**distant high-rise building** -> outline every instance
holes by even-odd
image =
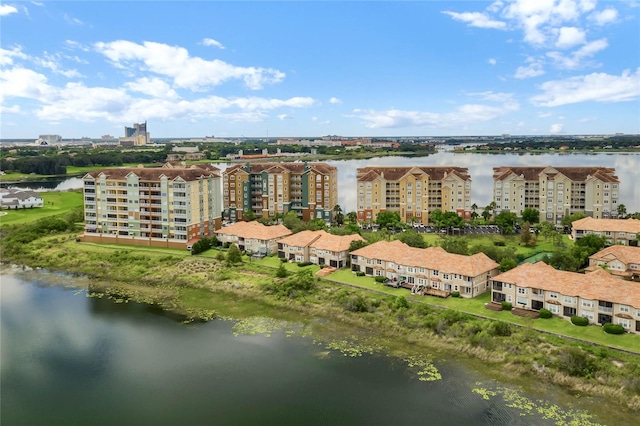
[[[136,146],[145,145],[150,142],[150,134],[147,129],[147,123],[146,121],[143,123],[134,123],[132,127],[125,126],[124,129],[125,136],[119,138],[120,145],[125,146]]]
[[[427,224],[429,220],[429,214],[437,209],[444,212],[453,211],[465,219],[470,218],[471,210],[471,179],[466,168],[450,166],[408,166],[406,167],[366,167],[357,169],[357,213],[359,222],[375,222],[379,213],[387,211],[397,212],[402,222],[408,222],[414,220],[419,223]]]
[[[51,145],[58,143],[62,141],[62,137],[60,135],[46,134],[44,135],[39,135],[39,136],[35,143],[42,146]]]
[[[494,167],[493,180],[494,180],[493,199],[496,204],[496,212],[509,211],[520,216],[525,208],[532,208],[540,211],[540,221],[548,221],[560,224],[563,217],[580,212],[597,219],[616,217],[620,190],[620,183],[614,168],[600,167],[554,167],[550,166],[528,167],[504,167]]]

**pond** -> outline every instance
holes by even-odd
[[[477,372],[446,359],[436,358],[431,365],[429,354],[418,354],[415,359],[395,359],[378,350],[355,352],[339,338],[332,341],[307,335],[299,325],[279,322],[265,318],[249,318],[242,321],[226,320],[185,324],[149,306],[88,297],[80,279],[44,273],[32,273],[27,276],[14,273],[0,276],[2,424],[126,425],[225,424],[324,424],[541,425],[572,421],[590,425],[587,414],[563,405],[550,389],[536,396],[493,382]]]

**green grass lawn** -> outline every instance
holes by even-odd
[[[3,210],[2,212],[7,214],[0,216],[0,225],[19,224],[33,222],[44,217],[61,214],[72,211],[75,208],[83,206],[83,196],[81,192],[71,191],[66,192],[44,192],[40,193],[44,201],[44,207],[40,208],[36,208],[12,210]]]
[[[67,174],[72,175],[79,174],[111,167],[137,167],[139,163],[126,163],[120,166],[85,166],[81,167],[75,166],[67,166]],[[143,165],[146,167],[158,167],[161,163],[149,163]]]
[[[11,182],[29,180],[35,180],[50,177],[54,175],[50,175],[28,174],[10,171],[6,171],[4,175],[0,175],[0,182]]]

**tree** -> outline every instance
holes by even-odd
[[[253,221],[257,218],[255,213],[254,211],[249,209],[243,212],[243,220],[247,222]]]
[[[491,217],[491,212],[489,206],[486,206],[481,214],[485,221],[489,221],[489,220]]]
[[[540,213],[539,210],[532,208],[528,207],[524,209],[522,213],[522,217],[523,221],[528,222],[531,224],[534,224],[539,222]]]
[[[239,249],[235,244],[232,244],[229,248],[228,252],[227,253],[227,263],[231,264],[231,265],[239,263],[242,263],[242,254]]]
[[[352,211],[347,213],[347,219],[352,223],[357,223],[357,213],[354,211]]]
[[[288,276],[288,273],[284,265],[284,263],[280,263],[280,265],[276,272],[276,277],[280,278],[284,278]]]
[[[398,237],[398,241],[399,240],[408,245],[412,247],[419,248],[424,248],[428,247],[428,246],[424,239],[422,235],[412,230],[401,233]]]
[[[501,211],[494,219],[495,224],[501,228],[504,233],[512,233],[514,224],[517,222],[517,215],[514,213],[506,211]]]
[[[463,239],[451,238],[446,238],[440,245],[444,250],[450,253],[465,255],[468,255],[470,250],[467,241]]]
[[[567,216],[563,217],[562,222],[561,222],[563,226],[571,226],[572,222],[586,217],[585,213],[578,212]]]
[[[473,203],[471,206],[472,211],[471,216],[471,218],[474,222],[479,216],[479,215],[476,210],[478,209],[478,208],[477,204]]]
[[[366,246],[369,244],[367,241],[359,240],[352,240],[349,247],[349,252],[351,252],[357,250]]]
[[[392,211],[385,211],[378,214],[376,219],[376,223],[382,228],[390,228],[398,226],[401,222],[398,212]]]
[[[522,226],[522,230],[521,234],[520,239],[525,245],[529,245],[531,243],[533,236],[531,235],[530,228],[530,224],[529,222],[525,222]]]
[[[289,229],[293,231],[300,228],[304,225],[303,221],[297,216],[296,212],[292,211],[286,213],[283,218],[283,225]]]
[[[619,204],[617,208],[618,216],[619,218],[623,218],[626,217],[627,211],[626,206],[623,204]]]

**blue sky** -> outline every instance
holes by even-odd
[[[35,138],[40,134],[60,134],[64,138],[122,136],[124,126],[147,119],[152,137],[202,136],[255,137],[342,135],[346,136],[477,135],[516,134],[520,135],[640,133],[640,1],[553,0],[475,1],[324,1],[246,2],[12,1],[0,2],[0,72],[1,138]]]

